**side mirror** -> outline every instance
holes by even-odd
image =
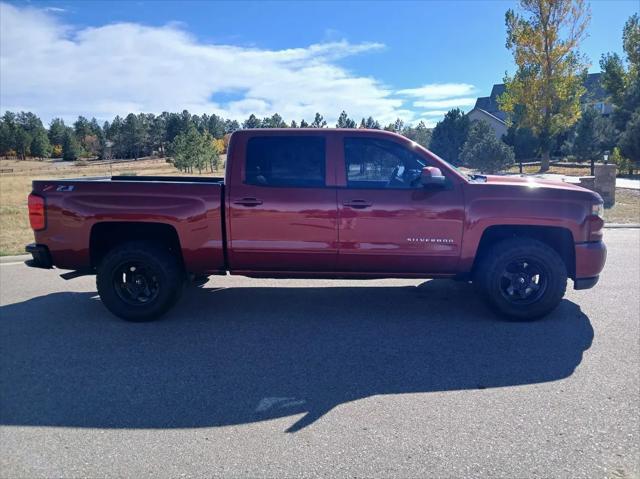
[[[446,177],[444,176],[439,168],[427,166],[423,168],[421,174],[420,179],[420,183],[424,186],[444,186],[446,182]]]

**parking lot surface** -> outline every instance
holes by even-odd
[[[57,271],[42,271],[11,263],[0,265],[0,477],[60,477],[81,476],[172,477],[187,475],[247,477],[355,477],[450,477],[490,475],[501,477],[640,477],[640,229],[606,230],[609,259],[599,284],[592,290],[573,291],[571,282],[565,299],[554,313],[540,322],[512,323],[495,318],[477,298],[471,285],[446,281],[383,280],[359,281],[256,280],[239,277],[212,278],[203,289],[189,288],[176,308],[160,322],[129,324],[110,315],[97,299],[93,276],[64,282]]]

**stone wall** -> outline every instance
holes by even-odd
[[[595,191],[599,193],[603,198],[605,207],[612,207],[615,203],[615,193],[616,189],[615,187],[617,168],[616,164],[602,164],[600,165],[595,165]]]
[[[595,175],[593,176],[580,177],[579,185],[596,192],[600,194],[603,198],[605,207],[612,207],[615,203],[615,183],[617,170],[617,166],[613,164],[596,164],[594,170]]]

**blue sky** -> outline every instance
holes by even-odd
[[[504,12],[516,4],[512,1],[475,1],[452,2],[431,1],[413,2],[173,2],[81,1],[13,2],[1,4],[2,38],[0,45],[2,65],[1,109],[31,109],[47,120],[55,116],[71,118],[81,114],[104,119],[130,111],[190,110],[196,113],[213,112],[240,119],[254,110],[260,117],[278,111],[287,120],[312,117],[317,109],[333,122],[343,107],[353,118],[371,114],[386,122],[397,116],[411,122],[423,119],[432,126],[453,105],[469,110],[475,97],[489,94],[490,87],[515,67],[505,45]],[[627,18],[638,10],[638,0],[591,1],[592,19],[582,50],[592,62],[591,71],[599,71],[598,60],[602,52],[621,51],[621,29]],[[46,59],[47,54],[56,57],[55,63]],[[33,69],[35,61],[47,63]]]

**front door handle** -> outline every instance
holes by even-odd
[[[372,206],[372,203],[368,202],[367,200],[359,199],[356,199],[352,200],[344,201],[343,205],[349,207],[358,209],[362,209],[367,208]]]
[[[246,197],[234,202],[235,205],[239,205],[249,207],[254,207],[262,204],[263,203],[261,200],[251,197],[252,198]]]

